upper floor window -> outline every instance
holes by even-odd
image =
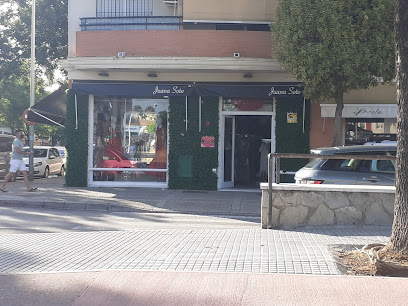
[[[153,0],[97,0],[97,17],[120,17],[143,16],[152,16],[153,8]]]

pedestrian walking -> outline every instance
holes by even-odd
[[[10,179],[18,170],[22,172],[24,180],[27,190],[31,192],[36,190],[37,188],[31,186],[28,177],[25,163],[23,160],[24,155],[33,155],[33,152],[25,152],[23,148],[23,143],[20,141],[25,137],[20,129],[15,130],[15,138],[12,145],[12,155],[10,165],[10,171],[5,177],[0,189],[3,193],[8,191],[5,189],[6,185]]]

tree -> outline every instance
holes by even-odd
[[[274,52],[279,62],[293,73],[296,79],[301,80],[305,86],[304,97],[316,100],[335,99],[336,107],[333,145],[340,145],[341,137],[341,117],[344,106],[343,101],[343,94],[351,90],[365,89],[371,86],[378,84],[379,80],[388,81],[392,80],[395,76],[393,22],[394,18],[394,0],[345,0],[341,1],[323,0],[281,0],[277,12],[277,21],[271,27],[274,43]]]
[[[0,80],[22,72],[19,67],[25,63],[30,59],[31,45],[31,0],[0,0],[0,5],[2,9],[0,12],[0,42],[1,47],[0,58]],[[43,72],[52,82],[55,70],[59,68],[58,59],[67,57],[67,4],[68,0],[36,0],[36,61],[39,70]]]
[[[396,191],[394,209],[394,218],[391,237],[386,249],[390,250],[397,253],[408,255],[408,114],[408,35],[408,0],[397,0],[395,13],[395,34],[397,81],[397,139],[396,182]]]
[[[20,67],[21,73],[11,75],[11,76],[0,80],[0,126],[5,126],[10,127],[13,131],[17,128],[23,129],[24,133],[28,135],[28,130],[22,118],[23,113],[29,106],[29,86],[30,82],[29,75],[29,68],[25,66]],[[51,140],[54,145],[56,142],[63,143],[64,141],[64,128],[39,124],[35,128],[37,137],[46,138]],[[43,78],[36,78],[36,84],[35,97],[37,101],[40,100],[49,94],[44,89],[45,84]]]

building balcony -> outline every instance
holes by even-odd
[[[121,17],[88,17],[80,18],[80,25],[81,31],[96,31],[119,30],[176,30],[180,29],[182,17],[178,16],[123,16]]]
[[[272,58],[272,41],[270,32],[258,31],[190,30],[134,30],[122,31],[111,30],[107,31],[80,31],[76,32],[76,57],[108,57],[117,56],[119,52],[124,52],[125,56],[142,57],[221,57],[266,58]]]

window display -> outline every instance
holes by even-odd
[[[136,99],[123,98],[119,99],[99,97],[95,97],[94,114],[93,155],[94,172],[93,177],[94,181],[103,181],[107,180],[114,181],[161,182],[166,182],[167,162],[167,127],[168,101],[162,99],[158,100]],[[119,170],[110,170],[116,168]]]

